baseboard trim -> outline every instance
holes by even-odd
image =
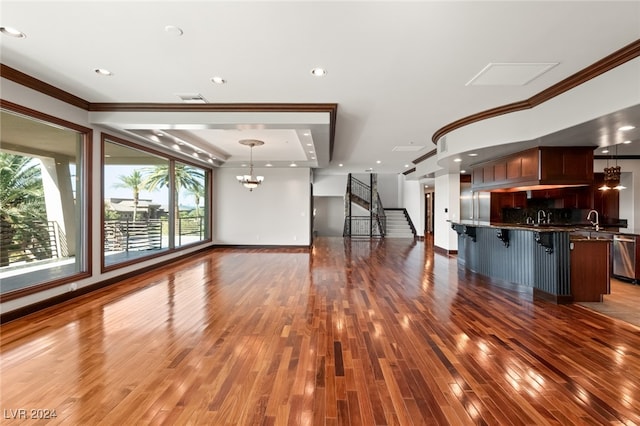
[[[458,254],[458,251],[456,250],[450,250],[442,248],[438,246],[434,245],[434,252],[438,254],[449,256],[454,256]]]
[[[302,250],[307,251],[311,249],[313,245],[236,245],[216,244],[211,247],[217,249],[232,249],[255,250],[263,250],[276,251],[280,250],[284,251],[293,250]]]

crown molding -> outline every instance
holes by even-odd
[[[435,145],[441,137],[457,129],[479,121],[510,113],[533,108],[553,98],[574,88],[619,66],[640,56],[640,38],[602,59],[531,97],[525,100],[512,103],[486,110],[460,119],[446,125],[436,131],[432,137],[432,141]]]

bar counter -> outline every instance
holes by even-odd
[[[532,290],[534,297],[558,303],[571,303],[575,301],[600,301],[603,294],[609,294],[610,259],[608,254],[611,242],[611,232],[600,232],[581,226],[554,225],[550,224],[536,225],[493,223],[474,221],[451,222],[451,227],[458,233],[458,262],[467,269],[494,279],[526,287]]]

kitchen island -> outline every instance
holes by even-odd
[[[609,254],[611,238],[570,226],[505,224],[476,221],[451,222],[452,228],[458,233],[458,262],[469,270],[495,279],[531,288],[535,297],[558,303],[569,303],[581,301],[601,301],[602,295],[609,293],[610,258]]]

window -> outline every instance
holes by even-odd
[[[120,263],[131,263],[131,261],[167,250],[170,246],[169,235],[169,189],[164,183],[168,183],[169,160],[153,154],[110,140],[103,140],[103,259],[105,268]],[[159,184],[156,178],[162,173],[165,180]]]
[[[0,294],[4,300],[24,295],[90,275],[90,266],[87,261],[89,210],[87,203],[88,172],[86,162],[90,130],[4,101],[0,119],[2,140],[0,151],[0,279]]]
[[[176,208],[175,215],[177,218],[175,233],[175,246],[182,246],[198,242],[208,237],[207,223],[208,211],[208,205],[205,201],[208,190],[206,183],[206,172],[204,169],[182,163],[175,161],[175,168]]]
[[[179,247],[210,240],[209,212],[210,198],[210,171],[175,159],[161,153],[112,136],[102,135],[103,159],[103,269],[108,270],[162,254]]]

